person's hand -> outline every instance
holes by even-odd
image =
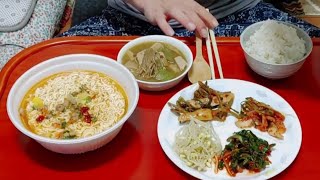
[[[207,37],[207,28],[212,28],[218,25],[216,18],[203,7],[194,0],[127,0],[127,2],[134,6],[139,10],[142,11],[150,23],[154,25],[158,25],[161,30],[167,35],[171,36],[174,35],[174,30],[170,26],[167,21],[167,20],[172,18],[175,19],[180,23],[187,29],[191,31],[197,30],[203,38]]]

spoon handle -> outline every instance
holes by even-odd
[[[202,37],[200,37],[199,33],[196,32],[196,57],[202,57],[203,56],[202,53]],[[197,58],[195,59],[200,59],[198,58]]]

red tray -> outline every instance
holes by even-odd
[[[79,155],[62,155],[47,150],[33,140],[23,135],[11,124],[6,111],[6,100],[10,89],[17,78],[34,65],[56,56],[75,53],[90,53],[102,55],[115,59],[120,48],[134,37],[71,37],[53,39],[36,45],[23,51],[10,60],[0,73],[0,139],[2,143],[0,153],[0,179],[16,179],[20,178],[35,179],[92,179],[100,178],[107,179],[111,178],[122,179],[189,179],[193,178],[174,165],[166,156],[160,146],[157,136],[157,121],[162,108],[172,95],[184,87],[190,85],[186,78],[177,86],[166,91],[158,92],[141,91],[138,106],[131,118],[126,122],[122,130],[114,140],[105,146],[95,151]],[[320,162],[319,149],[316,133],[320,124],[317,115],[320,108],[320,39],[313,39],[314,47],[313,51],[304,65],[295,75],[289,78],[280,80],[268,80],[254,73],[248,66],[245,61],[238,38],[217,38],[218,46],[225,78],[232,78],[245,80],[257,83],[272,89],[288,101],[297,113],[301,122],[303,133],[303,139],[300,151],[296,159],[287,169],[273,179],[315,179],[320,176],[318,162]],[[191,49],[195,54],[195,44],[193,38],[181,38]]]

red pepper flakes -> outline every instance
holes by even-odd
[[[81,113],[84,114],[88,113],[89,107],[81,107],[80,110]]]
[[[92,118],[88,111],[89,111],[89,107],[81,107],[80,110],[81,113],[84,117],[84,121],[88,123],[91,123],[92,119]]]
[[[264,145],[260,145],[259,148],[260,152],[261,151],[264,149]]]
[[[36,119],[37,122],[42,122],[45,118],[45,116],[43,115],[39,115]]]
[[[86,115],[88,116],[84,116],[84,118],[85,122],[90,123],[91,123],[92,120],[90,115]]]

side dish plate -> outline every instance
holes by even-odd
[[[252,97],[259,101],[264,102],[285,115],[285,125],[287,130],[282,141],[271,136],[266,132],[262,132],[254,128],[249,128],[254,134],[270,143],[275,143],[276,145],[269,158],[272,163],[265,169],[259,173],[250,173],[246,171],[242,173],[238,173],[236,177],[229,176],[225,170],[220,171],[215,175],[213,167],[206,170],[208,171],[200,172],[187,166],[179,157],[176,153],[173,148],[175,138],[175,134],[183,125],[178,122],[178,116],[171,112],[168,103],[164,106],[159,117],[158,124],[158,136],[162,149],[174,164],[187,173],[197,178],[202,179],[267,179],[275,176],[286,169],[294,160],[298,153],[301,146],[302,138],[302,131],[299,119],[290,104],[279,95],[271,90],[258,84],[241,80],[229,79],[219,79],[207,81],[209,87],[219,91],[232,91],[235,95],[235,99],[232,108],[240,111],[242,101],[244,101],[246,97]],[[226,144],[226,139],[234,133],[242,130],[235,125],[236,118],[230,115],[229,115],[225,122],[219,122],[213,121],[211,122],[221,141],[223,149]],[[198,89],[198,84],[192,84],[177,93],[168,101],[175,104],[178,98],[181,96],[187,100],[192,99],[194,91]]]

